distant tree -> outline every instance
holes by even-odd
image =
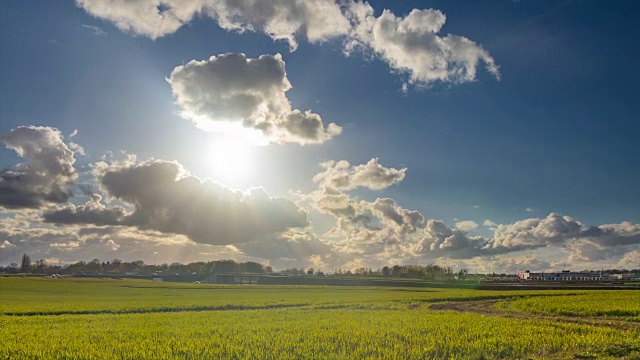
[[[260,264],[259,263],[250,261],[250,262],[243,263],[237,264],[237,270],[235,270],[239,272],[254,273],[263,273],[264,271],[264,267]]]
[[[391,274],[391,270],[388,266],[384,266],[382,269],[382,275],[386,277],[390,276]]]
[[[10,268],[12,269],[16,269],[17,271],[18,267],[18,264],[16,263],[10,263]]]
[[[43,273],[45,270],[47,266],[47,264],[45,260],[44,259],[40,259],[35,262],[35,268],[38,273]]]
[[[75,263],[70,265],[65,269],[65,273],[70,273],[74,274],[79,273],[86,271],[85,268],[87,264],[87,263],[83,261],[79,261]]]
[[[309,275],[313,275],[314,274],[314,270],[313,268],[309,268],[307,271],[308,276]]]
[[[84,269],[83,270],[85,271],[94,273],[101,272],[102,268],[101,269],[101,264],[100,260],[96,258],[86,264]]]
[[[401,275],[402,271],[402,267],[398,265],[394,265],[392,268],[392,275],[396,277]]]
[[[144,265],[144,262],[141,260],[136,260],[138,261],[134,261],[133,260],[132,265],[136,267],[135,268],[139,270],[140,268],[141,270]]]
[[[457,277],[460,280],[464,280],[466,277],[468,273],[468,270],[466,269],[462,269],[458,272]]]
[[[304,269],[290,268],[286,269],[281,271],[280,272],[284,274],[297,275],[304,275],[305,273]]]
[[[25,253],[26,254],[23,254],[21,262],[21,270],[24,272],[29,272],[31,269],[31,260],[30,256]]]
[[[193,262],[195,263],[191,263],[187,264],[187,272],[190,273],[203,274],[207,272],[208,270],[207,264],[203,262]]]
[[[216,273],[233,273],[237,271],[237,265],[238,265],[235,261],[231,260],[222,260],[218,261],[214,261],[211,272]]]

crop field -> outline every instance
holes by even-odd
[[[202,284],[158,283],[143,280],[0,278],[0,359],[198,359],[537,359],[640,359],[640,292],[636,290],[582,291],[494,291],[451,289],[364,287],[272,286],[243,285],[225,286]]]

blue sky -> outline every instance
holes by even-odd
[[[640,113],[633,97],[640,77],[634,13],[639,9],[634,2],[607,3],[592,1],[452,1],[355,2],[374,11],[369,21],[381,20],[384,8],[398,20],[409,19],[413,9],[447,20],[435,34],[441,40],[449,33],[471,41],[444,60],[448,69],[462,71],[465,78],[424,80],[436,72],[390,42],[353,33],[365,23],[331,1],[314,1],[344,14],[346,28],[324,26],[319,40],[301,27],[291,34],[277,34],[264,27],[265,9],[240,8],[235,18],[224,18],[225,1],[210,1],[219,13],[198,9],[175,29],[158,31],[167,21],[145,27],[153,17],[156,1],[136,1],[152,11],[135,15],[119,1],[111,1],[107,12],[97,1],[59,2],[23,1],[3,4],[0,35],[2,80],[0,96],[0,133],[7,134],[18,127],[32,125],[58,129],[67,147],[71,141],[83,147],[87,155],[73,154],[77,176],[69,187],[74,195],[65,202],[45,202],[33,208],[4,205],[0,263],[16,262],[21,253],[31,251],[36,257],[76,261],[84,256],[137,258],[150,262],[173,261],[151,247],[181,248],[182,262],[227,257],[298,263],[303,256],[308,264],[324,265],[336,258],[346,266],[387,262],[452,262],[457,266],[488,266],[489,262],[518,263],[545,269],[567,262],[584,267],[613,263],[629,267],[640,255],[640,171],[637,140]],[[287,199],[307,215],[308,224],[285,223],[268,236],[240,241],[200,241],[187,231],[123,220],[117,223],[82,223],[68,219],[64,224],[47,221],[46,214],[89,201],[76,187],[90,184],[106,208],[119,205],[132,214],[143,211],[138,199],[118,197],[103,182],[106,171],[96,175],[96,163],[103,160],[114,171],[124,171],[122,151],[137,156],[126,165],[144,167],[150,159],[176,161],[193,176],[243,191],[260,186],[272,199]],[[278,108],[276,116],[309,110],[321,118],[324,129],[313,138],[296,138],[275,120],[236,117],[248,104],[226,111],[216,97],[229,93],[232,83],[191,83],[192,59],[213,67],[228,54],[241,54],[248,60],[265,55],[284,67],[291,89],[264,101]],[[338,189],[369,223],[360,225],[320,205],[333,187],[313,179],[315,174],[333,169],[319,166],[321,162],[345,160],[352,166],[351,177],[359,177],[354,167],[376,157],[379,171],[407,168],[406,173],[382,187],[361,179],[351,187]],[[207,123],[219,121],[214,116],[231,116],[237,124],[251,122],[272,125],[266,146],[226,144],[227,133],[206,131],[195,126],[187,111],[199,111]],[[419,212],[425,221],[412,227],[408,236],[373,205],[377,199],[394,199],[397,209]],[[28,228],[53,229],[59,238],[30,243],[30,234],[16,219],[28,218]],[[0,151],[0,167],[8,171],[27,159],[9,147]],[[189,88],[198,85],[211,92],[212,102],[196,108]],[[448,227],[441,240],[429,230],[429,219],[444,221]],[[459,235],[465,242],[439,251],[420,250],[426,245],[441,246]],[[186,10],[168,0],[160,9],[168,17]],[[297,20],[312,30],[321,13]],[[295,1],[281,1],[272,6],[280,12],[295,7]],[[434,51],[423,37],[413,50]],[[90,238],[80,234],[99,230],[110,235]],[[331,135],[327,124],[335,122],[342,132]],[[413,26],[424,25],[435,18],[416,18]],[[291,35],[298,45],[292,52],[292,41],[273,39]],[[180,238],[160,245],[154,237]],[[499,234],[485,220],[504,225]],[[499,73],[490,71],[486,58],[496,63]],[[475,73],[465,73],[460,64],[473,65]],[[474,221],[474,226],[455,226],[459,221]],[[394,65],[393,61],[410,61],[411,67]],[[360,46],[346,55],[350,41]],[[566,222],[583,228],[576,234]],[[263,246],[275,253],[265,259]],[[393,241],[383,234],[394,229]],[[484,50],[478,58],[467,54]],[[96,244],[108,246],[104,254]],[[171,75],[181,65],[184,72]],[[560,225],[552,215],[565,219]],[[595,236],[587,230],[600,229]]]

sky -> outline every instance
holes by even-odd
[[[635,92],[640,76],[636,2],[560,1],[406,1],[300,0],[254,1],[104,0],[44,1],[27,0],[4,3],[0,18],[0,266],[18,262],[24,252],[34,259],[65,263],[97,259],[168,263],[218,260],[257,261],[277,268],[314,267],[328,271],[399,264],[437,264],[474,272],[534,270],[633,268],[640,267],[640,113]]]

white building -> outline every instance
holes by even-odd
[[[523,272],[518,275],[518,280],[529,281],[596,281],[609,280],[609,276],[600,272],[574,272],[567,270],[559,272],[532,272],[528,271]]]

